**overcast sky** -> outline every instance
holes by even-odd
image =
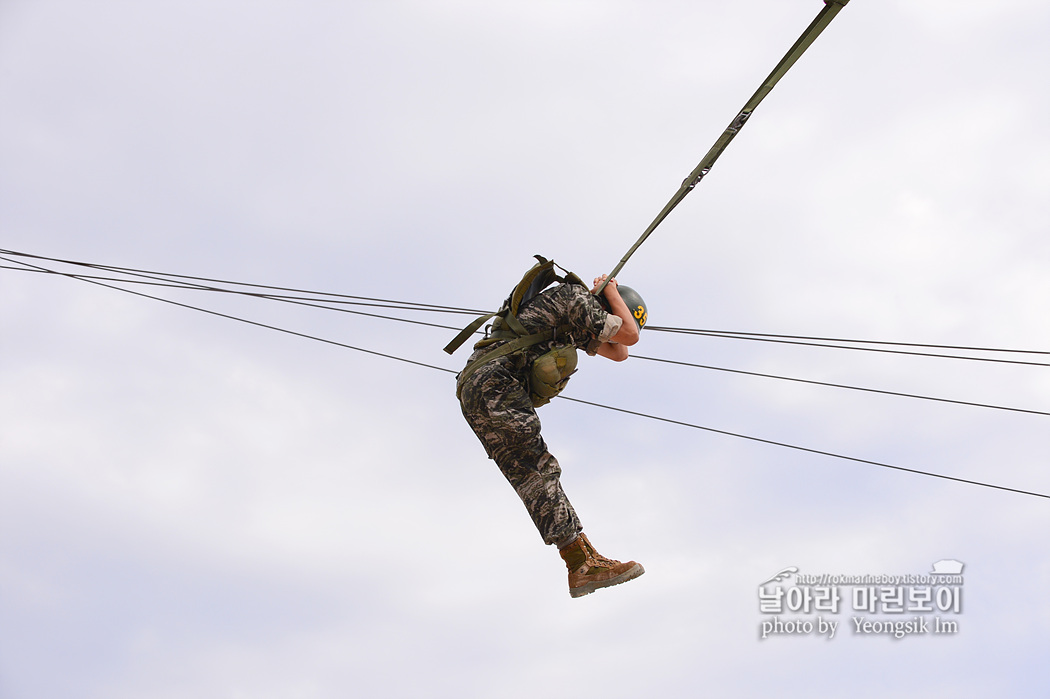
[[[0,699],[63,699],[628,696],[1046,697],[1050,635],[1050,499],[922,475],[559,400],[539,412],[568,494],[602,554],[642,562],[647,574],[632,583],[572,601],[558,553],[542,544],[526,512],[459,414],[451,374],[26,269],[18,260],[71,272],[73,268],[6,255],[0,270]],[[0,0],[0,249],[54,258],[444,306],[495,308],[539,252],[588,279],[613,267],[821,8],[820,0],[430,2]],[[585,359],[565,395],[709,429],[1044,495],[1050,494],[1050,242],[1050,43],[1050,7],[1044,2],[854,0],[770,94],[705,179],[638,251],[619,276],[645,296],[653,326],[1039,351],[979,355],[1029,364],[924,357],[645,331],[634,352],[648,357],[1025,410],[1007,410],[864,392],[649,361]],[[848,631],[855,612],[841,610],[838,636],[762,637],[758,585],[789,566],[804,574],[923,575],[945,558],[965,563],[957,633],[894,638]],[[136,291],[455,371],[470,352],[442,353],[455,331],[229,295],[136,287]],[[410,314],[427,322],[462,327],[469,316]]]

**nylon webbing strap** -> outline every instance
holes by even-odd
[[[748,101],[700,162],[684,181],[679,189],[608,276],[607,280],[596,289],[595,293],[600,294],[610,279],[615,277],[637,249],[666,217],[699,182],[709,171],[719,156],[745,124],[755,109],[783,76],[816,39],[849,0],[825,0],[825,6]]]
[[[572,329],[572,325],[560,325],[553,332],[549,330],[519,337],[489,351],[468,364],[457,377],[457,383],[460,385],[481,366],[500,357],[508,355],[547,340],[551,340],[564,333],[568,332]]]
[[[443,350],[451,355],[457,349],[488,320],[500,312],[497,311],[486,315],[483,315],[474,320],[457,335]]]

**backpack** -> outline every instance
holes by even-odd
[[[553,340],[557,343],[552,349],[533,360],[529,373],[529,387],[530,399],[534,407],[544,405],[561,392],[576,369],[579,360],[574,344],[558,342],[559,337],[567,335],[573,328],[567,324],[536,333],[529,333],[517,318],[519,309],[553,283],[560,282],[586,285],[576,274],[566,271],[564,278],[556,273],[554,261],[535,255],[538,261],[522,278],[497,312],[480,316],[465,327],[443,350],[450,354],[454,352],[489,319],[494,319],[487,330],[486,337],[473,346],[477,350],[506,339],[504,344],[482,355],[467,365],[457,377],[457,398],[460,394],[463,382],[485,363],[503,356],[522,353],[530,347],[544,341]]]

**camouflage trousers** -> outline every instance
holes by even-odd
[[[582,531],[582,526],[560,483],[561,468],[541,437],[539,419],[529,397],[524,377],[513,369],[512,359],[490,361],[472,374],[463,384],[460,399],[463,415],[484,446],[489,457],[495,461],[522,501],[546,544],[556,544]]]

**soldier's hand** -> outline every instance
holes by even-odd
[[[591,293],[595,293],[600,285],[609,277],[604,274],[595,278]],[[606,288],[612,287],[614,288],[617,286],[617,282],[615,278],[609,280],[608,285],[607,283]]]

